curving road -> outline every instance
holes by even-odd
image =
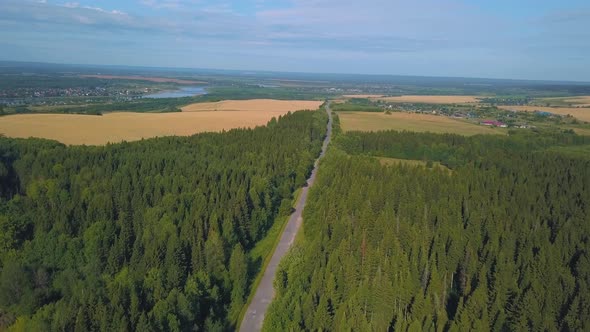
[[[330,110],[330,105],[328,101],[326,108],[329,118],[327,126],[327,133],[323,143],[321,152],[307,181],[307,186],[303,187],[294,211],[290,217],[284,231],[281,236],[280,241],[276,248],[259,284],[254,296],[240,325],[240,331],[248,332],[261,330],[266,311],[275,294],[273,283],[279,262],[285,255],[291,246],[302,223],[302,212],[305,206],[309,189],[314,184],[317,173],[319,161],[325,154],[331,138],[332,128],[332,116]]]

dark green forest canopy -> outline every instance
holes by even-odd
[[[588,331],[590,327],[590,158],[587,139],[568,133],[514,135],[507,137],[477,136],[469,138],[455,135],[380,132],[340,134],[335,143],[344,150],[332,149],[321,164],[316,185],[312,188],[304,214],[303,239],[281,263],[275,284],[278,294],[267,315],[264,329],[270,331],[304,330],[363,331],[468,331],[539,330]],[[444,162],[452,167],[451,172],[436,168],[403,165],[383,166],[370,155]]]
[[[327,115],[319,111],[288,114],[261,127],[195,135],[191,137],[169,137],[97,147],[75,146],[68,147],[51,140],[0,138],[0,330],[11,324],[14,328],[35,331],[64,330],[87,331],[148,330],[230,330],[242,307],[258,263],[249,261],[247,253],[265,234],[279,214],[289,214],[293,190],[303,185],[319,152],[326,129]]]

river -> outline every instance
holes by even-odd
[[[198,95],[208,94],[205,88],[200,86],[189,86],[187,87],[183,87],[177,90],[163,91],[156,93],[143,96],[143,98],[154,98],[158,99],[163,98],[171,98],[190,97]]]

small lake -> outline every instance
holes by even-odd
[[[143,98],[154,98],[158,99],[163,98],[170,98],[189,97],[206,94],[208,93],[204,87],[189,86],[191,87],[183,87],[177,90],[168,91],[164,91],[156,93],[143,96]]]

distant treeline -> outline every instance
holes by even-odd
[[[169,112],[180,112],[182,107],[191,103],[206,102],[213,102],[231,99],[239,100],[250,99],[268,99],[291,100],[295,99],[310,100],[323,100],[325,96],[316,92],[305,89],[277,88],[265,88],[246,85],[238,87],[216,87],[208,88],[208,94],[192,97],[170,98],[140,98],[128,101],[118,102],[110,102],[106,99],[104,102],[77,106],[77,105],[69,105],[62,107],[57,106],[49,111],[40,111],[31,109],[27,106],[5,107],[3,111],[0,111],[0,115],[34,113],[55,113],[100,115],[107,112],[156,112],[160,113]]]
[[[327,118],[324,112],[297,112],[271,120],[266,127],[201,134],[190,137],[168,137],[96,147],[65,146],[54,141],[0,138],[0,331],[10,326],[17,331],[189,331],[216,331],[233,329],[260,263],[250,261],[247,253],[266,233],[278,216],[290,214],[292,194],[296,188],[304,185],[325,135]]]

